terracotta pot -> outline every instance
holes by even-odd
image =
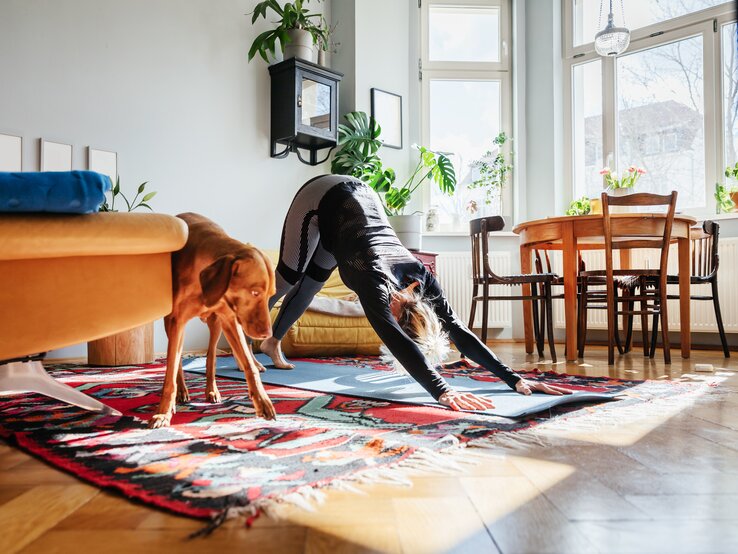
[[[738,212],[738,191],[730,193],[730,196],[734,204],[734,206],[732,210],[734,212]]]
[[[88,342],[88,365],[115,366],[149,363],[154,362],[153,333],[153,322],[152,322],[100,339]]]

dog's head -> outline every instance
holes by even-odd
[[[246,335],[255,339],[264,339],[271,336],[271,323],[269,313],[268,301],[275,293],[275,278],[272,263],[262,252],[250,246],[242,254],[222,256],[200,272],[200,280],[204,305],[211,307],[220,302],[224,302],[236,316]]]

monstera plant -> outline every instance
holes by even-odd
[[[400,239],[409,248],[420,249],[422,218],[421,213],[405,214],[413,195],[424,182],[429,181],[435,184],[445,194],[453,194],[456,187],[456,177],[454,168],[450,160],[445,154],[433,151],[422,146],[412,145],[420,153],[415,168],[401,186],[396,185],[396,174],[393,169],[384,167],[379,152],[382,146],[380,126],[364,112],[352,112],[345,115],[345,123],[339,125],[339,136],[338,143],[340,147],[332,162],[332,173],[351,175],[360,179],[379,193],[384,209]]]

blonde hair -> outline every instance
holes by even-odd
[[[449,340],[447,334],[443,331],[441,323],[437,315],[428,301],[412,291],[400,291],[393,293],[400,306],[397,320],[400,327],[417,345],[431,366],[439,365],[447,359],[450,352]],[[382,361],[390,365],[398,372],[407,373],[405,369],[383,344],[380,351]]]

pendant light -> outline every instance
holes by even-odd
[[[624,27],[616,27],[614,23],[614,18],[612,4],[612,0],[609,0],[609,10],[608,19],[606,27],[595,35],[595,49],[599,55],[606,57],[613,57],[621,54],[626,50],[629,45],[630,39],[630,31]],[[622,7],[622,0],[621,1],[621,14],[624,19],[624,11]],[[600,15],[601,13],[604,0],[601,0]]]

